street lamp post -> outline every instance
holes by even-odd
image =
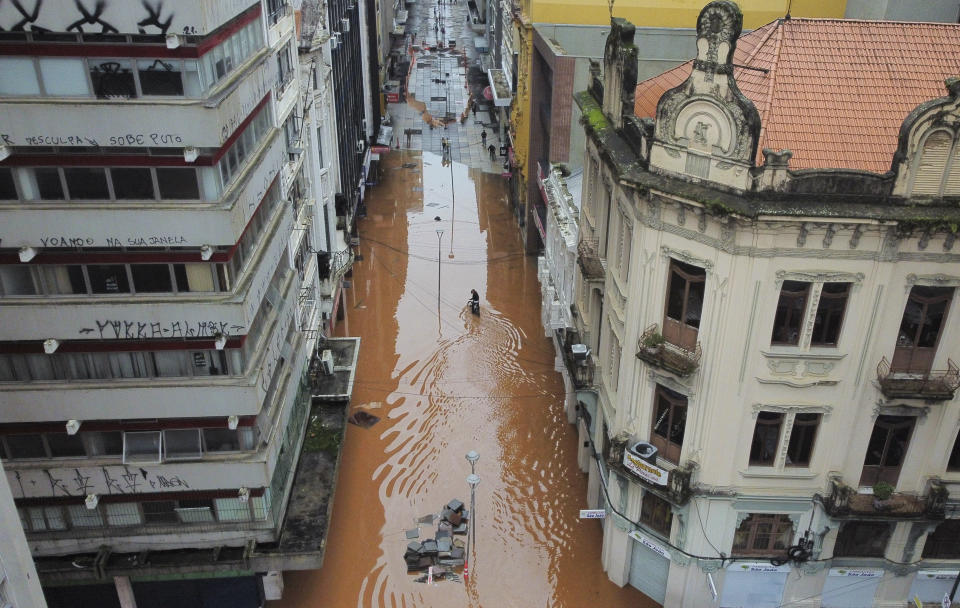
[[[441,248],[443,230],[437,228],[436,232],[438,237],[438,297],[437,295],[438,303],[438,311],[440,306],[441,273],[441,259],[442,255]]]
[[[475,489],[480,481],[480,477],[472,472],[467,478],[467,482],[470,486],[471,490],[470,513],[468,521],[469,528],[467,538],[467,544],[465,557],[464,576],[465,580],[469,578],[468,569],[468,565],[470,554],[471,537],[475,535],[475,527],[477,519],[475,508]],[[473,464],[475,460],[470,463]]]
[[[470,450],[465,456],[466,460],[470,463],[471,469],[471,476],[476,477],[476,481],[479,482],[479,477],[475,475],[475,466],[480,457],[479,453],[474,450]],[[470,528],[467,533],[473,537],[474,549],[475,551],[475,529],[473,526],[471,520]],[[471,513],[473,513],[474,506],[473,503],[473,493],[474,485],[471,485]],[[467,540],[469,541],[469,535]]]

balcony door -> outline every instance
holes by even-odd
[[[926,373],[931,371],[938,343],[944,327],[948,308],[953,296],[953,288],[922,286],[913,286],[904,311],[899,331],[891,368],[896,372]]]
[[[657,447],[660,456],[674,463],[679,463],[685,431],[687,408],[687,401],[686,397],[662,386],[657,385],[655,393],[654,414],[650,438],[650,443]]]
[[[703,269],[671,259],[667,291],[663,332],[664,338],[670,343],[691,351],[696,349],[697,339],[701,318],[705,286],[705,273]]]
[[[880,415],[875,424],[868,445],[860,482],[860,486],[872,486],[881,480],[896,486],[902,465],[908,449],[915,421],[915,417]]]

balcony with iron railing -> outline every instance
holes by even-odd
[[[947,359],[947,370],[923,370],[897,369],[893,367],[886,357],[882,357],[877,367],[877,375],[881,391],[886,398],[914,398],[932,401],[941,400],[949,400],[953,398],[956,390],[960,387],[960,369],[951,359]]]
[[[930,479],[926,494],[920,495],[893,491],[887,496],[879,496],[873,493],[860,493],[856,488],[846,484],[840,475],[832,475],[829,480],[828,493],[820,499],[826,514],[833,518],[842,518],[861,519],[866,517],[906,519],[942,520],[945,516],[946,503],[950,493],[940,479]]]
[[[563,349],[564,363],[576,389],[581,389],[588,388],[594,385],[594,381],[596,369],[596,363],[594,358],[586,347],[582,344],[565,343]]]
[[[661,475],[665,474],[666,478],[665,483],[654,483],[649,476],[640,476],[625,463],[625,456],[630,450],[631,441],[629,433],[621,433],[610,440],[603,455],[606,463],[610,469],[615,471],[625,478],[643,485],[645,490],[653,493],[677,506],[681,506],[687,503],[693,493],[691,480],[695,466],[688,462],[683,466],[676,466],[660,460],[657,464],[664,464],[670,468],[662,469],[655,465],[649,468],[658,471]]]
[[[599,247],[599,241],[596,239],[583,239],[578,243],[577,250],[577,262],[585,279],[589,281],[592,280],[603,280],[605,275],[605,270],[602,258],[598,253]]]
[[[659,331],[659,327],[657,323],[649,325],[638,340],[638,348],[636,356],[647,363],[664,369],[682,377],[690,375],[699,367],[702,353],[701,345],[697,342],[693,350],[670,342]]]

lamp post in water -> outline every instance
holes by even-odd
[[[470,510],[468,522],[469,527],[468,531],[466,552],[465,557],[464,576],[465,580],[468,579],[468,565],[470,554],[471,537],[475,535],[476,514],[475,509],[475,489],[480,481],[480,477],[472,472],[467,478],[467,482],[470,486],[471,492]],[[471,461],[472,465],[475,461]]]
[[[436,232],[438,237],[438,304],[438,312],[440,307],[440,300],[441,278],[441,244],[442,240],[443,230],[437,228]]]
[[[465,456],[466,460],[470,463],[471,469],[471,476],[476,478],[476,483],[479,483],[479,477],[475,475],[475,466],[480,456],[475,450],[470,450]],[[469,541],[469,536],[472,536],[474,545],[476,544],[474,529],[471,522],[468,532],[469,534],[468,539]],[[473,491],[476,484],[471,484],[471,518],[474,509],[473,498]],[[468,483],[470,483],[470,479],[468,476]]]

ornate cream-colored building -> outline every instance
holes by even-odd
[[[960,223],[960,80],[959,25],[800,19],[781,19],[741,37],[742,16],[736,4],[723,0],[707,4],[697,21],[697,58],[639,86],[629,78],[636,61],[633,24],[614,18],[605,53],[603,77],[597,69],[589,90],[577,95],[587,139],[576,294],[578,338],[591,350],[592,384],[569,407],[584,440],[580,463],[589,476],[588,504],[607,508],[602,559],[612,581],[634,585],[667,606],[823,607],[904,606],[915,599],[939,606],[960,566],[960,404],[956,401],[960,335],[960,250],[955,242]]]

